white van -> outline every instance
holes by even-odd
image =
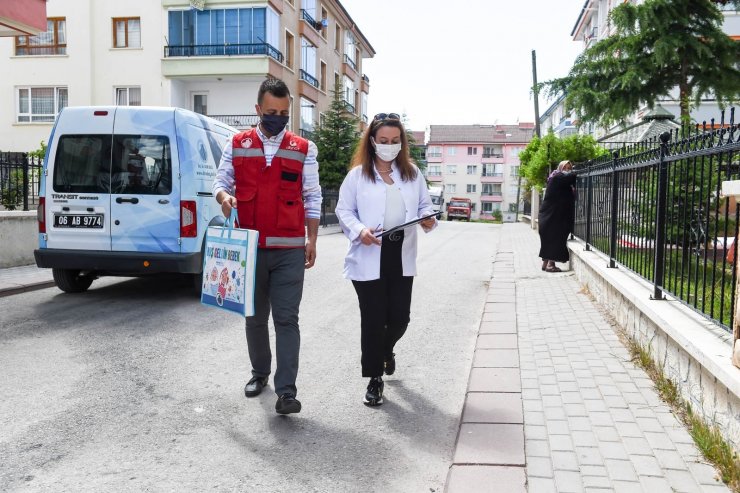
[[[199,114],[178,108],[113,106],[109,107],[67,107],[59,115],[51,134],[45,159],[38,212],[39,248],[34,251],[37,266],[52,269],[56,285],[65,292],[81,292],[87,290],[94,279],[103,275],[137,276],[161,273],[190,273],[199,287],[205,233],[209,225],[222,224],[221,209],[212,194],[212,184],[224,144],[237,132],[233,128]]]

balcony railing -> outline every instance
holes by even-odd
[[[66,46],[17,46],[16,49],[16,56],[37,56],[60,55],[67,55]]]
[[[313,76],[301,68],[299,72],[300,74],[300,79],[305,81],[317,88],[319,87],[319,81]]]
[[[355,112],[355,106],[350,103],[346,101],[344,101],[345,112],[346,111],[354,114]]]
[[[501,153],[483,153],[482,158],[502,158],[505,156]]]
[[[301,16],[302,20],[306,21],[313,29],[317,31],[321,31],[323,25],[321,21],[316,21],[310,14],[307,10],[301,8]]]
[[[364,123],[368,123],[369,119],[368,121],[368,116],[366,114],[362,114],[361,118]]]
[[[501,172],[488,172],[484,170],[481,175],[483,177],[503,177],[505,173]]]
[[[256,126],[259,122],[260,119],[258,115],[254,114],[249,114],[245,115],[206,115],[209,117],[236,128],[250,128]]]
[[[428,152],[426,155],[427,158],[441,158],[442,156],[441,152]]]
[[[267,43],[256,43],[252,44],[235,44],[213,45],[173,45],[164,47],[164,57],[191,57],[214,56],[224,56],[265,55],[270,56],[279,62],[283,63],[283,54],[271,45]]]
[[[368,84],[370,83],[369,78],[366,74],[363,74],[362,76],[362,80],[366,83]]]
[[[357,67],[355,61],[349,58],[350,57],[346,54],[344,54],[344,63],[348,64],[354,71],[357,71]]]
[[[314,130],[303,129],[302,127],[299,131],[301,137],[305,138],[306,139],[313,139],[314,134]]]

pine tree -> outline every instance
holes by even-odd
[[[348,171],[354,151],[359,139],[358,124],[357,118],[347,111],[345,102],[342,98],[339,90],[336,86],[332,92],[333,99],[329,109],[325,114],[323,121],[319,126],[313,136],[318,149],[319,172],[321,187],[327,190],[338,190]]]
[[[711,96],[722,106],[736,102],[740,94],[740,71],[737,63],[740,58],[740,44],[734,41],[722,31],[723,15],[718,5],[731,3],[737,7],[738,1],[688,0],[647,0],[641,4],[624,3],[615,8],[609,16],[615,30],[614,34],[594,44],[579,56],[567,76],[544,83],[550,94],[566,93],[566,107],[575,110],[581,122],[599,124],[606,126],[622,121],[645,104],[652,108],[658,98],[666,97],[678,86],[682,121],[689,122],[691,104],[698,105],[703,97]]]

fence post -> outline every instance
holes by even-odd
[[[654,283],[654,292],[652,299],[660,300],[664,298],[661,288],[664,282],[664,265],[665,243],[667,189],[667,166],[665,159],[668,152],[668,145],[671,135],[669,132],[665,132],[660,135],[660,155],[657,197],[655,248]]]
[[[618,199],[619,177],[617,170],[617,162],[619,155],[619,151],[613,151],[612,174],[612,185],[610,233],[609,260],[608,268],[616,268],[617,231],[618,220]]]
[[[24,153],[22,156],[23,183],[23,211],[28,211],[29,181],[29,165],[28,163],[29,155]]]
[[[591,242],[591,228],[592,196],[592,189],[591,166],[590,162],[587,166],[587,172],[586,185],[587,189],[586,206],[586,227],[585,250],[590,252]]]

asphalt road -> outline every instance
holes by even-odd
[[[298,385],[303,412],[288,417],[275,415],[272,383],[258,398],[244,398],[243,387],[250,374],[242,318],[200,305],[181,278],[96,280],[88,293],[70,296],[54,288],[0,298],[0,491],[158,491],[441,492],[450,464],[475,340],[500,229],[490,224],[444,223],[434,232],[420,237],[419,274],[415,281],[411,325],[397,348],[397,373],[386,379],[385,405],[369,409],[362,404],[366,381],[360,375],[359,310],[352,284],[340,276],[347,240],[340,234],[319,237],[317,266],[308,272],[301,310],[302,351]]]

